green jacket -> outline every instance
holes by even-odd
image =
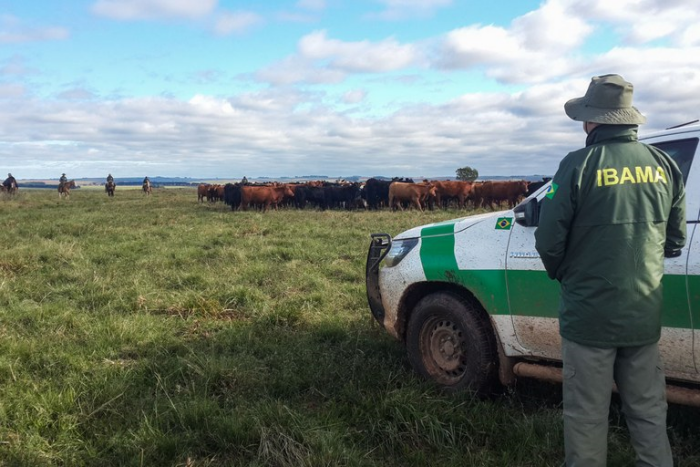
[[[660,150],[637,141],[637,125],[600,125],[589,134],[586,147],[568,154],[561,162],[548,193],[543,200],[539,226],[535,232],[536,246],[549,277],[561,282],[560,331],[562,337],[580,344],[598,347],[617,347],[647,345],[659,341],[661,326],[662,294],[661,281],[664,270],[664,250],[678,251],[686,244],[685,195],[682,175],[674,161]]]

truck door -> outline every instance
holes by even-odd
[[[558,282],[549,279],[535,247],[535,239],[534,234],[536,227],[527,227],[514,222],[506,254],[506,280],[510,312],[518,343],[529,353],[543,358],[560,359],[561,355],[558,316],[559,294],[560,288]]]
[[[698,140],[696,136],[689,137],[673,136],[665,141],[645,141],[663,150],[674,159],[684,175],[686,194],[687,242],[680,257],[665,259],[664,292],[664,308],[662,318],[662,337],[659,343],[661,353],[663,357],[667,373],[677,372],[681,378],[684,373],[697,375],[700,361],[700,289],[698,279],[700,272],[700,238],[698,238],[697,224],[700,217],[700,165],[692,164],[698,148]]]

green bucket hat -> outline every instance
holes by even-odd
[[[614,74],[593,77],[586,93],[583,97],[569,100],[564,106],[566,114],[572,119],[578,121],[605,124],[617,124],[622,125],[646,123],[646,118],[632,105],[633,85],[624,80],[621,76]]]

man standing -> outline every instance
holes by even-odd
[[[617,74],[593,77],[585,96],[566,102],[565,111],[571,119],[582,122],[587,136],[585,148],[570,153],[562,160],[542,205],[540,223],[535,235],[536,246],[549,277],[561,282],[561,298],[559,310],[564,380],[563,389],[565,452],[567,466],[606,466],[609,407],[613,382],[617,384],[625,417],[637,458],[636,466],[673,466],[672,456],[666,430],[665,380],[658,348],[661,329],[662,294],[661,281],[664,270],[664,256],[679,256],[685,243],[685,195],[682,176],[676,164],[666,153],[637,141],[638,125],[647,121],[632,104],[633,86]]]

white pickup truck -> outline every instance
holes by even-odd
[[[390,334],[404,343],[411,363],[418,373],[445,388],[487,392],[497,383],[512,384],[516,377],[532,377],[561,382],[561,356],[558,323],[559,283],[548,278],[535,247],[534,234],[539,216],[539,203],[548,189],[547,184],[513,209],[416,227],[392,237],[385,233],[373,233],[365,269],[368,301],[373,316]],[[665,259],[663,326],[660,347],[667,377],[669,402],[700,406],[700,228],[700,161],[692,163],[699,154],[700,125],[678,127],[639,139],[665,150],[676,161],[684,176],[687,196],[687,243],[680,256]]]

